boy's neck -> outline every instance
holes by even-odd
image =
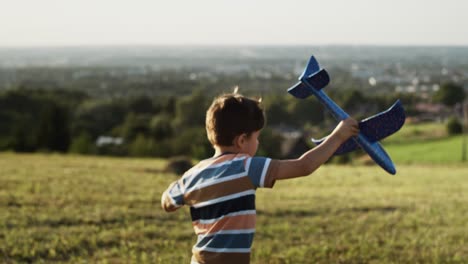
[[[241,153],[241,151],[238,147],[234,146],[214,146],[215,152],[214,157],[227,153],[235,153],[233,154]]]

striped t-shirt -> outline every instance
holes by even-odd
[[[256,216],[255,203],[255,190],[259,187],[272,188],[275,181],[274,176],[277,163],[269,158],[261,157],[252,157],[246,154],[223,154],[223,155],[202,161],[184,174],[179,180],[171,184],[162,196],[162,207],[167,211],[172,211],[184,205],[190,206],[193,229],[198,237],[197,242],[193,248],[192,263],[234,263],[238,264],[249,263],[251,247],[255,231]]]

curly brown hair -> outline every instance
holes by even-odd
[[[236,93],[226,94],[216,97],[207,111],[206,118],[206,129],[208,138],[212,145],[225,146],[231,146],[236,136],[246,133],[249,137],[252,132],[258,131],[263,128],[265,123],[265,119],[264,112],[261,106],[261,100],[252,99]]]

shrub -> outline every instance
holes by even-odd
[[[174,173],[178,175],[181,175],[192,167],[193,167],[192,161],[187,157],[183,156],[178,156],[170,159],[169,160],[167,165],[166,166],[165,171]]]
[[[77,137],[73,139],[69,149],[70,154],[71,153],[86,154],[92,154],[97,152],[93,141],[91,137],[88,133],[82,133]]]
[[[129,152],[130,156],[143,157],[148,156],[152,156],[153,151],[154,147],[154,141],[151,139],[146,138],[143,134],[138,134],[135,140],[130,144],[129,148]]]
[[[348,154],[339,155],[335,156],[332,157],[332,163],[344,165],[342,164],[350,164],[352,161],[351,154],[348,153]]]
[[[453,135],[460,134],[463,132],[463,127],[460,121],[455,117],[452,117],[448,120],[447,125],[447,130],[449,135]]]

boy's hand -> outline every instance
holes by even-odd
[[[344,142],[351,137],[356,136],[357,136],[359,132],[359,128],[358,123],[357,121],[351,118],[347,118],[347,119],[341,121],[330,135],[332,137],[337,137],[340,141]]]

